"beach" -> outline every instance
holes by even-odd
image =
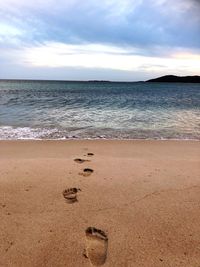
[[[42,266],[63,267],[83,267],[95,265],[93,252],[99,246],[92,243],[90,252],[86,251],[88,240],[86,232],[89,226],[102,231],[106,237],[97,242],[102,242],[104,251],[103,266],[118,267],[156,267],[163,266],[200,267],[200,257],[200,145],[199,141],[107,140],[79,140],[57,141],[11,141],[0,141],[0,244],[0,267],[37,267]],[[72,194],[76,201],[68,202],[62,191],[75,188],[77,192]]]

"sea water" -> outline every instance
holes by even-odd
[[[113,139],[182,139],[200,140],[200,84],[168,83],[151,83],[95,82],[45,81],[2,81],[0,83],[0,139],[65,139],[72,138],[87,139],[89,138],[94,139],[98,138]]]

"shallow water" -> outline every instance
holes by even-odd
[[[54,139],[77,138],[138,139],[189,139],[200,140],[200,84],[162,83],[163,84],[147,83],[126,83],[68,82],[46,81],[0,81],[0,139]]]

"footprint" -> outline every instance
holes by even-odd
[[[5,250],[7,252],[11,247],[12,245],[13,247],[14,242],[9,242],[9,244]]]
[[[90,152],[86,154],[89,156],[93,156],[95,154]]]
[[[89,168],[86,168],[82,171],[84,172],[78,173],[81,175],[86,176],[84,177],[91,175],[94,171],[94,170]]]
[[[101,230],[97,229],[94,227],[88,227],[85,232],[86,234],[86,247],[84,256],[89,259],[92,265],[97,266],[103,265],[105,263],[107,255],[108,242],[108,238],[106,234]]]
[[[78,201],[77,198],[77,192],[82,190],[78,188],[68,188],[70,189],[65,189],[63,192],[63,196],[66,200],[67,203],[73,203]]]
[[[78,163],[83,163],[87,161],[88,162],[90,160],[80,159],[82,158],[77,158],[73,160]]]

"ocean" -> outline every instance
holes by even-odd
[[[96,139],[100,138],[109,139],[163,139],[200,140],[200,84],[168,83],[152,83],[94,82],[46,81],[2,81],[0,83],[0,140],[6,140],[29,139]]]

